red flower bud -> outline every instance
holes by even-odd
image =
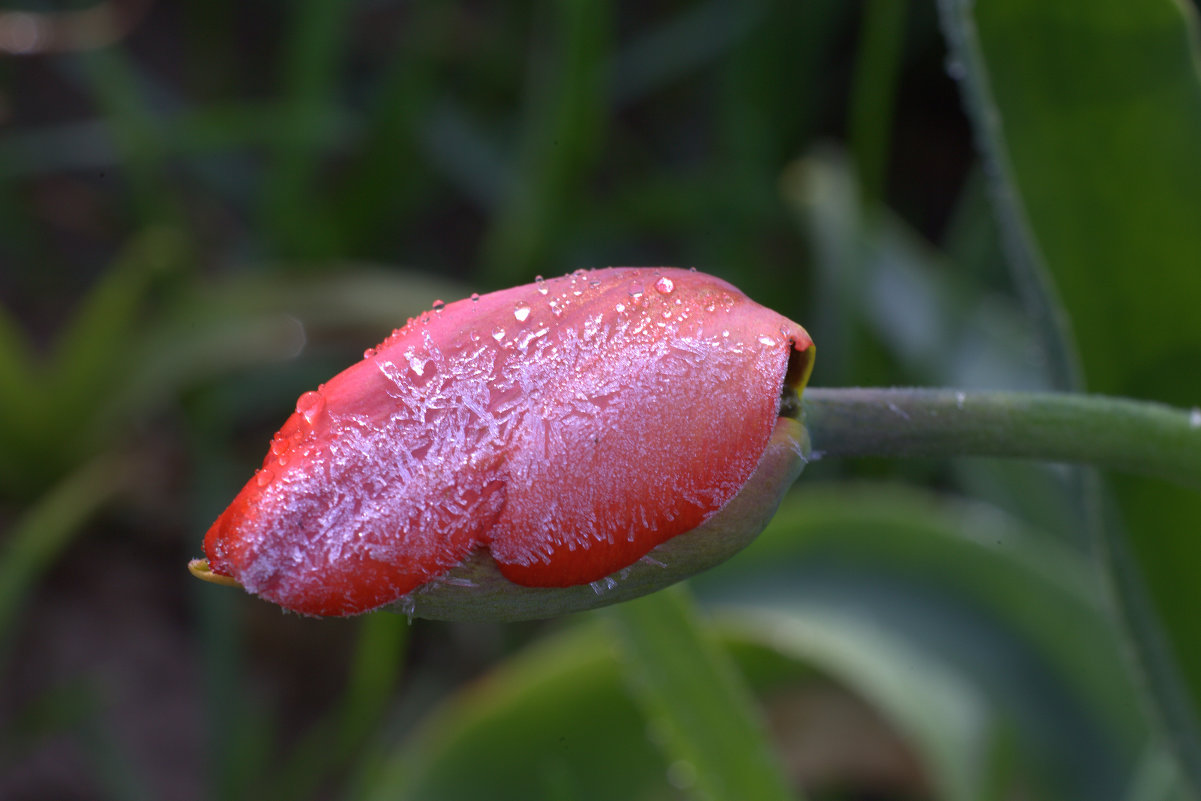
[[[757,535],[804,461],[795,400],[812,367],[812,342],[802,327],[755,303],[721,280],[695,272],[672,269],[612,268],[551,279],[445,305],[438,303],[315,391],[305,393],[274,439],[262,467],[209,529],[195,573],[231,578],[247,590],[297,612],[316,615],[351,615],[393,603],[431,616],[532,617],[619,599],[664,585],[723,558]],[[597,593],[636,574],[632,587],[596,600]],[[731,503],[744,487],[754,486],[749,501]],[[528,588],[570,588],[566,594]]]

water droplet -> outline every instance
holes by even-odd
[[[368,359],[376,356],[378,352],[376,348],[372,347],[367,349],[363,353],[363,358]]]
[[[691,272],[693,273],[697,272],[697,268],[695,266],[691,266],[690,268],[689,266],[689,272]]]
[[[660,277],[655,285],[657,291],[663,294],[670,294],[674,289],[674,283],[669,277]]]
[[[474,343],[479,342],[480,338],[478,331],[472,330],[469,335],[470,339]]]
[[[443,310],[446,305],[444,301],[440,299],[436,299],[433,303],[432,308],[435,313],[439,313]]]
[[[501,327],[497,326],[492,332],[492,336],[497,342],[501,342],[505,336],[505,330]]]
[[[573,278],[582,278],[586,276],[588,272],[583,269],[577,269],[571,273]]]
[[[270,469],[262,469],[257,473],[256,482],[259,487],[265,487],[273,480],[274,475]]]
[[[776,340],[769,336],[764,335],[758,338],[759,343],[768,346],[773,346],[777,344]]]
[[[307,391],[298,398],[296,405],[296,413],[301,414],[309,425],[312,425],[324,408],[325,404],[324,398],[319,391]]]
[[[642,297],[644,289],[641,283],[635,282],[629,285],[628,290],[629,295],[636,300]]]
[[[598,279],[593,279],[589,281],[589,285],[594,288],[601,286],[601,281]]]
[[[411,368],[416,375],[421,376],[424,374],[425,368],[427,361],[417,357],[410,351],[405,354],[407,360]]]
[[[537,287],[537,291],[542,295],[546,295],[548,291],[547,287],[545,285],[545,280],[540,274],[535,277],[535,283]]]
[[[519,302],[515,307],[514,314],[515,319],[519,322],[524,322],[529,316],[531,310],[529,306],[523,302]]]
[[[474,303],[478,303],[480,296],[478,293],[472,293],[470,297],[471,301]]]
[[[615,310],[620,313],[625,311],[626,306],[622,303],[617,303],[615,307]]]

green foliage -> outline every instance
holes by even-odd
[[[1122,2],[1043,4],[1030,1],[972,9],[954,2],[944,2],[946,22],[977,118],[977,131],[991,160],[1010,247],[1020,260],[1049,275],[1054,287],[1044,305],[1055,313],[1059,297],[1069,329],[1048,350],[1077,348],[1084,379],[1069,375],[1081,388],[1195,406],[1201,396],[1201,376],[1190,366],[1201,362],[1201,321],[1194,312],[1201,285],[1196,259],[1201,250],[1201,150],[1201,78],[1196,18],[1193,8],[1165,0],[1133,6]],[[1190,566],[1201,556],[1194,533],[1201,511],[1201,496],[1144,480],[1113,478],[1118,507],[1098,535],[1126,623],[1158,708],[1197,790],[1201,791],[1201,639],[1196,628]]]
[[[1174,799],[1188,797],[1177,767],[1201,764],[1187,737],[1201,691],[1201,642],[1191,619],[1198,496],[1155,483],[1105,477],[1123,617],[1113,615],[1078,477],[1055,466],[992,462],[815,462],[761,540],[733,560],[681,592],[542,626],[430,625],[382,615],[341,623],[284,618],[250,598],[191,582],[183,568],[209,524],[251,471],[296,398],[433,302],[590,265],[671,263],[715,272],[808,327],[820,349],[815,385],[911,384],[1019,390],[1072,386],[1197,407],[1201,231],[1201,102],[1193,8],[1177,2],[941,2],[944,45],[933,5],[713,0],[640,6],[576,0],[519,4],[367,3],[160,3],[128,36],[101,50],[4,58],[0,70],[0,408],[0,796],[71,771],[37,772],[64,739],[80,755],[73,796],[247,798],[704,798]],[[1141,649],[1143,674],[1124,659],[1128,642]],[[1160,708],[1148,716],[1140,698],[1149,685]],[[1174,686],[1190,701],[1164,709]]]

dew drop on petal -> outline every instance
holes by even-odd
[[[309,425],[312,425],[323,410],[325,405],[325,400],[319,391],[307,391],[298,398],[295,409],[296,413],[301,414]]]
[[[440,299],[436,299],[433,303],[432,307],[434,312],[439,313],[444,309],[446,305],[444,301]]]
[[[615,307],[615,310],[620,313],[625,311],[626,306],[622,303],[617,303]]]
[[[257,472],[256,482],[259,487],[265,487],[273,480],[274,475],[270,469],[263,469]]]
[[[470,297],[470,298],[474,305],[474,303],[478,303],[480,296],[478,293],[472,293]]]
[[[535,283],[537,287],[537,290],[540,294],[545,295],[547,294],[548,290],[545,285],[545,279],[540,275],[535,276]]]
[[[758,338],[759,343],[768,346],[773,346],[777,344],[776,340],[769,336],[763,335]]]
[[[643,293],[643,287],[641,283],[634,282],[629,285],[628,292],[629,295],[636,300],[642,297]]]
[[[492,332],[492,336],[497,342],[501,342],[505,336],[505,330],[501,327],[497,326]]]
[[[377,353],[377,349],[373,347],[366,349],[363,353],[363,358],[368,359],[374,357]]]
[[[674,289],[674,283],[669,277],[660,277],[655,285],[657,291],[663,294],[670,294]]]
[[[522,301],[515,306],[514,315],[515,319],[520,322],[524,322],[529,316],[531,310],[529,306]]]

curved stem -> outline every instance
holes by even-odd
[[[801,402],[815,457],[890,456],[925,457],[981,456],[1019,458],[1090,464],[1115,470],[1148,474],[1201,490],[1201,409],[1184,410],[1152,402],[1071,393],[971,392],[943,389],[848,389],[806,389]]]

